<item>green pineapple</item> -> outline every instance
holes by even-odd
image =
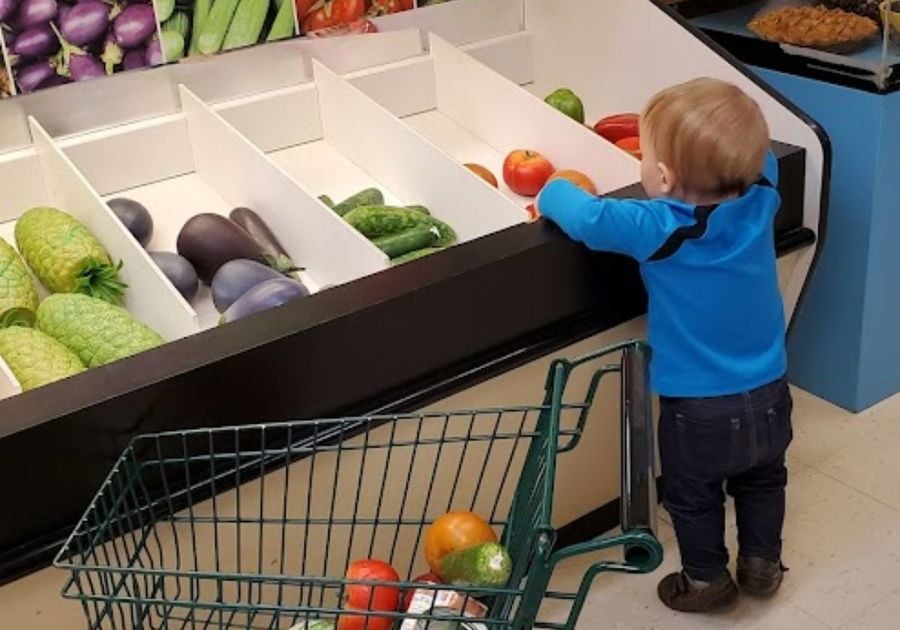
[[[40,207],[27,210],[16,223],[15,232],[16,243],[25,261],[45,287],[55,293],[82,293],[115,304],[119,303],[127,286],[117,277],[122,264],[113,265],[109,255],[103,246],[86,227],[70,215],[54,208]]]
[[[15,249],[0,237],[0,328],[16,324],[32,325],[34,318],[34,314],[38,306],[39,300],[37,292],[25,264]]]
[[[139,321],[123,308],[86,295],[58,293],[47,297],[37,309],[36,320],[37,328],[68,347],[88,367],[98,367],[139,353],[162,344],[165,340],[157,333]]]
[[[0,354],[24,390],[30,390],[82,372],[86,369],[77,356],[55,339],[35,329],[18,326],[0,329]]]

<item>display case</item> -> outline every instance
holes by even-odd
[[[656,0],[601,4],[592,0],[457,0],[451,3],[378,19],[379,34],[332,40],[279,42],[205,61],[158,68],[85,84],[69,85],[0,103],[0,122],[11,149],[0,157],[5,196],[0,234],[8,237],[17,217],[30,206],[53,204],[77,214],[125,264],[129,311],[158,329],[168,342],[156,349],[23,394],[7,369],[0,382],[0,473],[7,479],[0,492],[10,509],[0,524],[0,566],[6,579],[48,560],[126,444],[138,433],[378,411],[412,410],[640,316],[647,306],[637,267],[624,257],[586,252],[547,222],[528,223],[525,200],[503,186],[494,189],[462,165],[479,161],[499,176],[504,155],[514,147],[541,150],[556,166],[589,172],[603,195],[640,196],[640,162],[545,104],[541,97],[563,84],[582,95],[590,119],[637,110],[654,91],[701,73],[736,82],[758,100],[769,122],[782,171],[776,245],[781,258],[788,315],[802,298],[825,224],[829,144],[816,125]],[[270,224],[302,271],[312,296],[231,324],[218,325],[206,288],[189,304],[174,291],[135,240],[116,223],[104,200],[123,195],[145,203],[157,226],[150,248],[171,249],[184,220],[199,212],[227,213],[232,206],[251,206]],[[386,256],[325,206],[318,196],[341,197],[375,184],[392,204],[422,204],[458,231],[459,244],[410,264],[392,268]],[[677,60],[655,47],[635,48],[634,32],[680,50]]]

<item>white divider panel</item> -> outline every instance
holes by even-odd
[[[396,116],[401,117],[435,109],[437,105],[435,97],[433,64],[429,56],[422,57],[372,69],[368,69],[345,75],[344,78],[391,112]]]
[[[4,360],[0,357],[0,400],[16,395],[22,392],[21,386]],[[3,432],[3,427],[0,427],[0,432]]]
[[[376,18],[375,22],[380,31],[396,30],[410,28],[421,28],[423,35],[428,32],[433,32],[456,44],[461,45],[515,32],[522,29],[523,17],[523,0],[453,0],[446,3]],[[544,0],[550,5],[564,0]]]
[[[301,85],[225,102],[211,108],[217,112],[230,124],[264,152],[268,153],[322,138],[320,118],[318,112],[318,100],[314,84],[310,82]]]
[[[196,171],[221,197],[234,207],[245,206],[257,212],[270,227],[296,264],[306,268],[304,279],[311,282],[310,288],[344,283],[387,268],[390,262],[382,252],[304,189],[255,146],[187,89],[182,87],[182,104],[194,153]]]
[[[81,173],[34,118],[29,118],[33,140],[41,165],[47,192],[46,201],[71,214],[88,227],[104,245],[114,262],[123,261],[120,278],[129,285],[123,305],[136,317],[154,329],[169,341],[198,332],[198,323],[195,313],[107,206]]]
[[[630,0],[626,2],[599,2],[595,0],[567,0],[563,2],[549,2],[545,0],[526,0],[526,27],[534,36],[535,88],[541,94],[565,84],[580,94],[594,115],[601,116],[629,111],[639,111],[654,93],[668,86],[700,76],[711,76],[732,82],[746,91],[760,104],[775,139],[805,148],[807,152],[804,226],[818,230],[824,157],[821,143],[813,130],[779,101],[672,19],[659,7],[647,0]],[[806,278],[815,250],[810,246],[797,266],[785,296],[787,313],[792,314]],[[605,54],[601,51],[627,51],[626,59],[620,54]],[[597,50],[596,54],[585,54],[586,50]],[[637,45],[635,33],[641,34]]]
[[[640,168],[637,160],[603,139],[590,129],[561,114],[533,95],[444,40],[431,34],[431,54],[434,61],[435,79],[438,109],[503,154],[518,149],[527,149],[540,152],[558,169],[574,169],[582,172],[594,181],[601,193],[619,189],[638,182],[640,178]]]
[[[0,209],[0,224],[15,220],[25,209],[39,205],[44,201],[46,195],[40,163],[33,148],[30,148],[0,155]]]
[[[345,73],[394,62],[422,54],[424,49],[419,28],[408,28],[384,33],[369,33],[364,36],[354,35],[332,38],[301,38],[295,43],[302,54],[303,63],[308,76],[312,77],[312,60],[316,59],[340,73]]]
[[[471,56],[517,84],[524,85],[532,83],[534,78],[533,40],[531,32],[520,32],[460,47]]]
[[[336,149],[407,202],[424,204],[439,218],[450,224],[457,232],[461,241],[475,239],[522,222],[525,218],[521,208],[474,175],[470,171],[425,139],[364,93],[321,64],[316,63],[314,67],[325,140]]]

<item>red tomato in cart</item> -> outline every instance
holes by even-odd
[[[400,590],[395,586],[377,586],[357,584],[347,585],[347,597],[345,610],[353,612],[376,611],[393,612],[397,611],[400,598]],[[389,564],[376,560],[364,560],[351,563],[346,575],[346,579],[379,582],[399,582],[399,575]],[[396,619],[389,617],[341,614],[337,625],[339,630],[389,630]]]
[[[340,25],[348,24],[360,18],[365,14],[366,8],[365,0],[318,0],[310,6],[302,19],[303,32],[308,32]],[[303,0],[296,0],[302,3]]]
[[[414,0],[371,0],[371,6],[369,10],[369,15],[377,16],[396,13],[413,9],[414,7]]]
[[[504,161],[503,170],[503,178],[511,190],[518,194],[526,196],[536,196],[556,170],[550,162],[538,152],[526,150],[517,150],[510,153]]]

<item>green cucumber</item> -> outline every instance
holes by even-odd
[[[213,4],[213,0],[195,0],[192,16],[192,32],[189,50],[189,55],[199,54],[199,46],[200,36],[204,25],[209,16]]]
[[[266,37],[266,42],[285,39],[293,36],[296,33],[294,15],[294,3],[289,1],[282,1],[279,6],[272,24]]]
[[[373,243],[393,259],[433,245],[439,239],[439,232],[432,226],[421,225],[403,232],[374,239]]]
[[[486,588],[500,588],[505,587],[510,578],[512,569],[512,559],[508,551],[502,545],[488,542],[449,554],[441,563],[439,574],[448,584]]]
[[[369,238],[377,238],[399,233],[418,226],[431,226],[428,222],[429,217],[419,212],[397,207],[378,205],[356,207],[343,217],[352,226]]]
[[[427,247],[409,253],[405,255],[392,259],[392,265],[397,266],[420,259],[443,250],[441,247]]]
[[[174,11],[176,3],[175,0],[154,0],[153,5],[154,3],[157,19],[160,23],[164,22],[170,18]]]
[[[426,215],[430,215],[431,214],[428,208],[422,205],[410,205],[405,207],[405,209],[416,211]]]
[[[327,195],[320,195],[318,198],[321,202],[330,208],[334,210],[335,205],[334,201]]]
[[[163,30],[161,34],[161,40],[165,61],[170,62],[183,58],[185,51],[185,41],[183,36],[178,32],[174,30]]]
[[[333,208],[338,215],[344,216],[354,209],[363,206],[378,206],[384,204],[384,198],[383,194],[380,190],[373,188],[369,188],[359,192],[336,205]]]
[[[176,11],[169,19],[162,24],[162,29],[163,33],[170,31],[176,32],[181,35],[185,42],[187,42],[191,24],[190,23],[190,18],[186,12],[182,11]]]
[[[231,21],[222,44],[222,50],[228,50],[243,47],[255,44],[259,41],[269,8],[269,0],[240,0],[237,8]]]
[[[435,245],[439,247],[447,247],[456,244],[458,240],[458,237],[454,229],[446,223],[433,217],[427,217],[426,221],[430,225],[434,227],[439,231],[440,235]]]
[[[220,51],[225,37],[237,10],[239,0],[216,0],[209,11],[199,30],[198,51],[202,54],[207,55],[216,53]]]

